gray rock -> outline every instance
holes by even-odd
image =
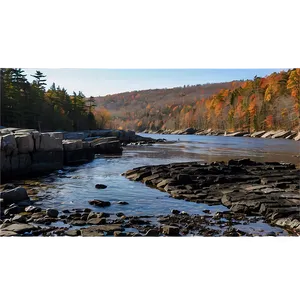
[[[70,223],[70,225],[77,226],[82,226],[86,225],[86,221],[82,220],[72,220]]]
[[[110,214],[108,213],[102,212],[98,214],[98,217],[101,218],[105,218],[110,217]]]
[[[106,220],[105,218],[101,218],[95,217],[97,218],[92,218],[87,221],[87,224],[93,225],[97,225],[106,224]]]
[[[89,201],[90,204],[96,206],[102,207],[106,207],[111,205],[112,204],[108,201],[96,200],[97,199]]]
[[[15,231],[0,230],[0,237],[5,237],[18,236],[18,233],[14,232]]]
[[[79,230],[75,230],[77,229],[73,230],[69,230],[65,232],[65,235],[75,237],[73,236],[77,236],[81,235],[81,231]]]
[[[54,209],[47,209],[46,212],[47,216],[51,217],[52,218],[57,218],[58,214],[59,214],[58,210]]]
[[[4,210],[4,215],[7,216],[11,214],[16,214],[21,212],[22,211],[21,207],[18,206],[18,205],[14,205]]]
[[[89,220],[93,218],[96,218],[97,217],[97,213],[93,212],[90,212],[87,218],[87,220]]]
[[[24,215],[16,215],[12,218],[12,222],[25,223],[26,223],[27,219]]]
[[[0,195],[0,199],[1,197],[3,200],[5,205],[10,205],[8,204],[16,203],[20,202],[24,200],[28,200],[29,198],[26,190],[22,187],[18,187],[13,189],[7,190],[3,190]]]
[[[118,201],[117,204],[122,205],[128,205],[129,203],[125,201]]]
[[[2,229],[2,231],[12,231],[20,234],[22,233],[29,232],[38,228],[34,226],[29,224],[12,224]]]

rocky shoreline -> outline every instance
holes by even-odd
[[[7,128],[0,130],[1,166],[1,182],[17,178],[23,176],[34,176],[38,174],[48,173],[62,168],[66,165],[81,164],[89,162],[93,160],[97,154],[110,155],[121,155],[124,146],[132,143],[137,144],[151,144],[164,141],[162,139],[158,140],[137,135],[133,131],[109,130],[98,130],[82,132],[40,132],[33,129]]]
[[[165,165],[139,167],[128,171],[122,175],[131,180],[144,182],[147,185],[165,192],[169,193],[171,197],[199,203],[205,203],[209,205],[222,205],[228,208],[233,215],[242,214],[261,217],[270,224],[281,227],[293,232],[297,235],[300,231],[300,170],[295,168],[295,165],[275,162],[259,163],[246,158],[241,160],[230,160],[227,164],[223,162],[216,162],[209,165],[195,162],[187,163],[176,163]]]
[[[209,165],[201,164],[196,162],[142,167],[127,171],[124,175],[131,180],[141,181],[150,186],[169,193],[173,197],[184,200],[212,205],[223,204],[224,210],[213,213],[208,209],[203,210],[199,209],[199,214],[188,214],[183,211],[172,209],[168,215],[156,215],[132,216],[122,213],[122,206],[131,204],[124,201],[103,201],[99,199],[88,199],[82,201],[83,207],[59,211],[53,207],[43,209],[36,204],[35,196],[40,190],[48,188],[43,184],[29,180],[19,181],[12,184],[5,184],[1,186],[0,205],[0,236],[80,236],[84,237],[97,236],[139,237],[170,236],[266,236],[289,235],[299,236],[300,232],[300,216],[299,171],[293,164],[283,164],[274,162],[264,163],[257,163],[247,159],[242,160],[231,160],[226,164],[222,162],[216,162]],[[270,229],[253,232],[248,228],[259,223],[270,223],[275,230]],[[115,206],[118,213],[106,213],[106,207]],[[100,183],[95,185],[95,189],[109,189],[110,187]]]
[[[291,130],[275,130],[267,131],[263,130],[254,132],[244,131],[228,132],[221,130],[214,130],[210,129],[200,130],[193,128],[185,128],[187,129],[173,130],[160,130],[156,131],[146,130],[142,133],[157,134],[162,134],[185,135],[194,135],[217,136],[240,137],[263,138],[277,138],[292,139],[296,141],[300,141],[300,132],[295,131]]]

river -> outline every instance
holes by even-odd
[[[299,164],[299,142],[291,140],[234,137],[185,135],[157,135],[143,134],[143,136],[165,139],[169,142],[162,144],[155,144],[151,146],[125,146],[122,156],[99,156],[91,162],[80,166],[66,167],[49,175],[37,179],[43,183],[49,184],[49,187],[38,194],[39,200],[35,203],[44,208],[55,208],[59,210],[90,207],[88,201],[95,199],[110,201],[112,205],[106,208],[91,207],[97,211],[104,211],[112,213],[122,212],[126,215],[151,215],[156,216],[170,214],[171,209],[176,209],[192,214],[203,214],[203,210],[208,209],[213,213],[226,210],[224,206],[210,206],[171,198],[168,194],[148,187],[140,182],[133,182],[120,175],[124,172],[135,167],[146,165],[168,164],[174,162],[195,161],[210,162],[218,160],[226,161],[233,158],[249,158],[259,161],[281,161]],[[259,222],[252,224],[252,230],[258,230],[262,228],[266,230],[280,231],[282,235],[286,232]],[[95,184],[107,184],[107,188],[102,190],[96,189]],[[129,205],[120,206],[117,201],[127,201]]]

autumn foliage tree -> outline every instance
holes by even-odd
[[[287,89],[291,91],[291,96],[293,97],[294,101],[294,109],[295,111],[298,124],[298,130],[300,130],[299,121],[300,121],[299,117],[300,119],[300,69],[296,69],[292,70],[289,76],[289,78],[287,82]]]
[[[102,129],[109,124],[110,119],[111,121],[111,116],[110,112],[106,109],[105,108],[97,107],[94,111],[95,121],[96,119],[97,128]]]

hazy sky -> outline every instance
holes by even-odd
[[[274,72],[277,72],[283,69],[48,69],[36,68],[47,76],[47,84],[48,88],[54,82],[58,85],[65,88],[69,93],[81,91],[88,97],[111,94],[129,91],[159,88],[169,88],[186,85],[191,85],[245,79],[252,79],[255,75],[263,77]],[[27,75],[34,74],[36,69],[24,69]],[[27,76],[28,80],[32,82],[32,76]]]

